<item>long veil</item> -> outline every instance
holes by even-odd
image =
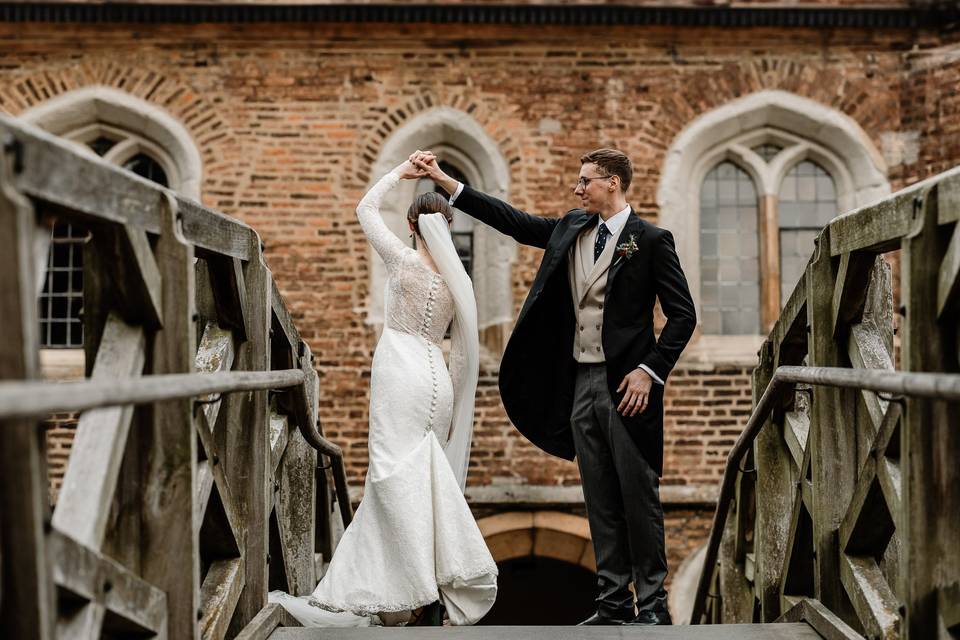
[[[464,269],[451,238],[447,221],[442,213],[420,215],[418,222],[420,233],[434,262],[452,294],[455,310],[451,334],[450,369],[454,387],[454,405],[450,439],[444,447],[444,451],[461,489],[465,488],[473,429],[475,397],[479,370],[479,339],[476,301],[471,280]]]

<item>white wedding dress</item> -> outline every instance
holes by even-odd
[[[307,601],[317,613],[344,612],[365,621],[373,614],[406,612],[441,599],[453,625],[473,625],[489,611],[495,601],[497,568],[462,493],[466,472],[477,375],[476,312],[469,281],[457,258],[443,214],[421,216],[419,224],[432,256],[442,272],[461,278],[453,288],[385,226],[378,211],[383,197],[399,182],[399,175],[395,171],[382,178],[358,204],[357,214],[365,235],[386,265],[385,323],[372,362],[368,449],[369,461],[362,501],[338,545],[324,577]],[[456,311],[449,373],[440,346]],[[335,626],[351,626],[351,619],[320,616],[312,623]],[[278,601],[297,617],[301,606],[271,594],[271,601]],[[448,442],[452,425],[455,437]]]

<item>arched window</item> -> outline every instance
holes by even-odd
[[[91,151],[108,161],[151,181],[177,190],[192,198],[199,197],[199,155],[183,127],[154,106],[122,92],[96,86],[65,94],[24,114],[24,119]],[[73,224],[59,223],[53,228],[46,276],[39,299],[40,343],[43,348],[82,348],[82,247],[87,235],[85,230]]]
[[[441,164],[449,174],[479,190],[499,198],[506,198],[509,175],[508,166],[497,145],[484,130],[482,126],[467,113],[447,107],[438,107],[417,115],[395,130],[385,142],[371,172],[371,181],[375,181],[409,156],[415,149],[429,149],[436,153]],[[454,240],[461,258],[471,276],[477,301],[481,344],[497,355],[502,353],[514,315],[513,303],[512,270],[516,255],[516,242],[455,209],[453,227]],[[405,213],[415,195],[437,188],[428,180],[415,181],[402,181],[381,208],[384,221],[403,242],[409,242]],[[383,322],[383,289],[386,276],[382,261],[371,251],[370,292],[367,302],[367,322],[378,325]]]
[[[747,95],[697,117],[677,136],[666,153],[658,189],[659,225],[673,231],[701,324],[684,357],[736,363],[755,362],[756,352],[801,276],[813,249],[812,238],[836,214],[870,204],[890,193],[883,158],[859,124],[850,117],[821,103],[785,91],[769,90]],[[719,287],[732,284],[718,271],[714,279],[708,279],[711,259],[720,260],[720,237],[701,226],[713,216],[723,217],[722,206],[708,203],[719,176],[710,174],[723,163],[733,163],[744,174],[737,174],[736,183],[745,185],[745,173],[756,191],[755,200],[759,313],[758,327],[749,333],[743,318],[724,323]],[[717,254],[708,257],[713,240],[717,240]],[[745,260],[751,256],[743,256],[740,268],[748,271]],[[746,278],[737,281],[746,289]]]

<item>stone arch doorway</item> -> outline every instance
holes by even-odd
[[[549,511],[527,511],[503,513],[480,519],[477,523],[500,570],[498,599],[492,610],[479,624],[484,625],[573,625],[594,613],[596,589],[596,566],[587,520],[581,516]]]

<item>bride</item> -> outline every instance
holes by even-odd
[[[439,602],[445,607],[452,625],[473,625],[489,611],[495,601],[497,569],[462,493],[467,473],[479,363],[477,312],[471,281],[464,270],[451,239],[452,208],[438,193],[427,193],[416,198],[408,210],[408,222],[417,239],[418,251],[405,246],[384,224],[379,211],[382,200],[399,181],[424,175],[408,160],[380,179],[358,204],[357,215],[366,237],[386,264],[385,324],[374,354],[371,375],[369,434],[369,463],[362,500],[350,526],[345,530],[325,575],[304,606],[303,600],[273,592],[270,600],[279,602],[305,625],[364,625],[374,614],[387,624],[407,621],[412,610]],[[452,320],[449,374],[445,366],[440,344]]]

